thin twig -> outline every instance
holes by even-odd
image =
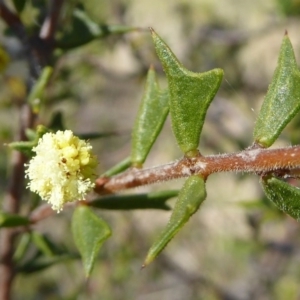
[[[11,287],[14,276],[14,265],[13,260],[14,246],[14,242],[16,234],[15,229],[1,229],[0,240],[0,300],[6,300],[10,299]],[[24,164],[26,160],[25,156],[20,152],[14,152],[12,158],[12,171],[7,191],[3,203],[3,208],[6,212],[15,214],[19,212],[21,198],[24,185]],[[17,140],[25,140],[24,128],[30,125],[32,118],[21,118],[21,123],[18,135]],[[25,116],[29,115],[27,111],[28,107],[24,105],[21,110],[25,111]],[[24,114],[20,113],[21,117]]]
[[[38,50],[40,47],[39,43],[36,38],[30,39],[29,38],[26,32],[26,29],[18,15],[11,11],[5,4],[3,0],[0,0],[0,16],[17,37],[19,38],[21,42],[25,52],[29,66],[30,72],[30,79],[29,88],[31,88],[35,81],[39,76],[41,68],[41,64],[38,57],[37,58],[39,52]]]
[[[207,156],[200,156],[193,158],[186,158],[164,165],[147,169],[131,169],[112,178],[100,178],[96,180],[96,186],[95,191],[100,194],[111,193],[126,189],[140,186],[179,178],[188,177],[197,173],[206,179],[211,173],[226,172],[250,172],[259,174],[274,171],[278,172],[282,170],[288,174],[290,169],[291,170],[300,168],[300,146],[275,149],[256,149],[250,148],[237,153]]]
[[[36,80],[39,76],[42,68],[48,63],[52,53],[53,47],[49,48],[47,44],[48,40],[53,38],[57,22],[62,0],[52,0],[51,11],[48,16],[50,18],[44,22],[49,26],[44,25],[41,31],[41,37],[28,37],[25,27],[22,23],[18,15],[11,11],[5,4],[3,0],[0,0],[0,16],[14,33],[20,40],[24,48],[29,66],[30,74],[29,90],[31,89]],[[2,229],[0,237],[0,300],[9,300],[11,296],[11,291],[13,279],[15,274],[13,258],[14,248],[14,241],[17,233],[16,229]],[[20,205],[22,193],[24,186],[24,164],[26,160],[22,153],[16,152],[13,155],[12,170],[7,192],[3,202],[3,209],[9,213],[18,213]],[[36,117],[28,104],[23,104],[19,109],[20,118],[18,135],[15,140],[22,141],[26,140],[25,133],[25,128],[32,128]]]
[[[40,31],[39,37],[43,40],[49,42],[53,42],[54,37],[57,27],[60,14],[62,6],[64,1],[62,0],[52,0],[50,4],[50,6],[48,14],[44,21]]]
[[[0,297],[1,300],[6,300],[10,299],[11,287],[14,276],[13,248],[15,237],[15,233],[14,229],[2,229],[0,236]],[[24,178],[24,166],[25,158],[21,153],[15,152],[12,158],[12,171],[7,191],[3,203],[3,209],[10,213],[18,213],[23,186]],[[23,41],[27,39],[26,36],[25,29],[19,17],[8,9],[2,0],[0,0],[0,16],[13,31],[20,40]],[[18,136],[17,137],[18,140],[24,140],[24,130],[32,121],[32,114],[27,111],[25,105],[20,108],[20,113],[21,118]],[[22,112],[23,111],[26,110],[24,114]]]
[[[200,156],[193,158],[185,158],[168,164],[146,169],[138,169],[134,168],[113,177],[101,177],[96,180],[96,185],[95,192],[102,195],[116,192],[136,187],[170,180],[180,178],[188,177],[195,174],[200,175],[205,178],[214,173],[223,172],[242,172],[255,173],[259,175],[265,174],[269,172],[273,172],[280,176],[292,176],[299,177],[300,161],[300,146],[275,149],[249,148],[243,151],[237,153],[206,156]],[[45,204],[31,212],[29,219],[34,224],[50,216],[55,213],[51,208],[49,204]],[[65,206],[72,207],[74,203],[69,203]],[[89,200],[91,203],[93,200]]]
[[[17,15],[10,10],[8,8],[5,4],[3,0],[0,0],[0,16],[5,22],[11,30],[15,33],[17,37],[21,40],[26,36],[26,32],[25,28],[18,15]]]

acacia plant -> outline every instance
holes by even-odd
[[[183,66],[160,36],[150,27],[154,46],[167,78],[168,85],[166,89],[160,89],[153,66],[149,69],[144,93],[133,129],[131,153],[118,164],[101,175],[96,175],[97,160],[88,139],[96,136],[77,137],[58,122],[54,122],[47,127],[38,124],[38,115],[43,102],[43,92],[50,78],[57,59],[54,54],[57,49],[67,51],[108,34],[123,33],[137,28],[111,26],[103,27],[94,23],[79,8],[73,11],[73,31],[65,31],[57,27],[62,0],[54,0],[43,20],[43,25],[38,33],[26,29],[20,18],[26,1],[14,1],[15,11],[8,9],[4,2],[0,0],[0,15],[10,29],[23,43],[30,69],[27,97],[19,110],[20,115],[26,115],[21,119],[18,138],[8,146],[14,150],[11,177],[0,215],[1,238],[0,259],[0,299],[9,299],[12,282],[17,274],[31,270],[40,270],[48,266],[38,263],[43,252],[27,261],[23,260],[27,248],[22,241],[22,235],[29,233],[37,238],[33,225],[64,209],[73,209],[72,232],[74,240],[82,259],[86,276],[90,275],[100,247],[111,234],[111,228],[93,211],[105,208],[117,210],[143,208],[170,209],[166,202],[170,198],[177,196],[169,222],[150,248],[142,265],[146,266],[151,263],[202,204],[206,197],[206,182],[211,174],[219,172],[246,172],[256,174],[266,195],[278,208],[296,219],[300,219],[300,190],[284,180],[291,177],[298,178],[300,165],[300,146],[268,149],[300,109],[300,75],[288,33],[284,35],[276,69],[255,124],[253,141],[249,141],[249,147],[237,153],[203,156],[198,146],[207,111],[219,88],[223,75],[223,70],[215,69],[202,73],[191,72]],[[159,135],[169,112],[171,119],[173,132],[182,154],[181,158],[167,164],[145,169],[143,165],[155,141]],[[180,191],[164,191],[157,193],[123,195],[119,192],[136,187],[185,177],[186,181]],[[25,177],[27,181],[26,186],[49,204],[38,201],[26,215],[20,213]],[[51,247],[40,236],[38,242]],[[93,189],[97,196],[86,197]],[[15,247],[17,237],[20,242],[17,251]],[[57,263],[62,258],[57,255]]]

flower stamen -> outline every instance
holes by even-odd
[[[98,163],[96,158],[92,153],[92,147],[88,142],[81,140],[72,133],[69,129],[65,131],[58,131],[55,133],[45,133],[39,141],[37,146],[31,150],[37,154],[27,164],[26,176],[30,181],[27,186],[31,191],[39,194],[42,199],[50,203],[54,210],[61,211],[64,204],[68,202],[79,200],[83,200],[87,193],[94,188],[95,184],[96,174],[95,170]]]

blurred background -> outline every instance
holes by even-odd
[[[209,109],[200,144],[200,151],[206,155],[239,151],[253,144],[252,132],[256,117],[275,68],[283,35],[287,29],[299,62],[300,46],[300,2],[296,0],[235,0],[137,1],[71,0],[70,6],[80,5],[94,22],[101,24],[118,24],[140,27],[139,31],[95,40],[82,47],[75,48],[59,58],[45,96],[45,103],[39,117],[39,123],[50,125],[54,114],[62,116],[65,127],[77,133],[102,132],[108,137],[91,141],[100,160],[99,173],[103,172],[130,154],[131,131],[141,98],[148,68],[152,63],[159,75],[159,84],[166,87],[166,79],[155,53],[148,27],[152,26],[168,44],[185,67],[198,73],[214,68],[224,68],[225,75],[221,88]],[[109,223],[114,234],[103,246],[91,278],[86,281],[80,261],[72,260],[46,268],[43,272],[18,275],[14,285],[14,299],[135,299],[140,300],[225,299],[240,300],[261,299],[300,299],[300,228],[297,222],[279,212],[264,198],[257,176],[244,174],[224,174],[211,175],[207,183],[208,199],[154,263],[141,271],[141,266],[149,248],[168,220],[170,212],[150,210],[126,211],[98,211],[99,215]],[[25,82],[28,75],[28,67],[18,40],[7,35],[4,23],[0,23],[1,32],[0,41],[6,54],[1,55],[0,130],[0,184],[4,192],[9,174],[7,162],[11,154],[4,144],[12,141],[18,124],[16,108],[26,92]],[[65,211],[39,223],[35,228],[63,247],[76,251],[70,232],[71,211]],[[169,118],[146,162],[145,167],[167,163],[182,156],[173,136]],[[297,115],[288,126],[273,147],[286,146],[299,143],[300,119]],[[28,1],[22,15],[22,20],[30,29],[31,24],[37,25],[36,10],[39,1]],[[179,180],[136,189],[129,193],[181,188],[183,181]],[[62,15],[62,26],[68,26],[68,9]]]

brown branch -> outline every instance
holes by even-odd
[[[14,275],[13,250],[13,246],[15,237],[15,233],[14,229],[2,229],[0,236],[0,246],[1,244],[0,253],[0,299],[9,299],[10,289],[11,291],[11,286]],[[4,210],[10,213],[17,213],[19,210],[20,201],[24,178],[23,174],[25,161],[24,156],[19,152],[14,153],[14,158],[15,162],[12,168],[11,182],[3,202]]]
[[[42,68],[49,60],[52,50],[45,51],[47,44],[40,38],[29,38],[25,28],[19,17],[6,6],[3,0],[0,0],[0,16],[19,39],[22,43],[26,54],[30,70],[30,83],[29,88],[31,88],[35,81],[39,76]],[[0,300],[6,300],[10,299],[13,279],[15,275],[15,271],[13,259],[15,237],[17,233],[16,229],[5,228],[1,230],[0,235]],[[3,208],[6,212],[18,214],[22,195],[24,187],[24,164],[26,160],[24,156],[20,153],[14,151],[12,159],[12,170],[8,187],[3,203]],[[36,116],[33,113],[29,105],[25,104],[20,107],[19,113],[21,120],[20,119],[19,131],[16,140],[21,141],[26,140],[25,133],[25,128],[32,128]],[[52,14],[53,24],[57,22],[54,12]],[[47,37],[51,36],[53,30],[51,25]],[[56,3],[57,1],[52,2]]]
[[[198,174],[206,178],[213,173],[224,172],[250,172],[260,174],[274,172],[280,176],[293,175],[293,170],[296,171],[295,174],[299,178],[300,160],[300,146],[275,149],[257,149],[250,148],[240,152],[231,154],[214,155],[208,156],[201,156],[194,158],[185,158],[168,164],[146,169],[131,169],[125,172],[110,178],[105,177],[101,177],[96,180],[96,185],[95,192],[99,194],[105,194],[114,193],[123,190],[159,182],[168,181],[174,179],[188,177],[194,174]],[[50,216],[55,213],[49,204],[45,204],[32,211],[29,217],[30,221],[34,224]],[[68,203],[64,207],[74,207],[74,203]],[[94,200],[88,200],[91,202]]]
[[[190,176],[194,174],[198,174],[206,178],[212,173],[223,172],[250,172],[259,174],[274,171],[283,171],[288,174],[290,169],[291,170],[300,168],[300,145],[294,147],[290,147],[278,149],[256,149],[250,148],[238,153],[207,156],[200,156],[193,158],[186,158],[164,165],[143,170],[139,169],[132,169],[114,177],[110,178],[100,178],[96,180],[96,186],[95,191],[100,194],[107,193],[113,193],[121,190],[164,181]]]
[[[45,18],[44,22],[40,31],[39,37],[43,40],[52,44],[54,37],[57,27],[61,9],[64,1],[62,0],[52,0],[50,4],[50,6],[47,17]]]
[[[293,175],[293,170],[298,178],[300,166],[300,146],[275,149],[260,149],[249,148],[243,151],[237,153],[206,156],[201,156],[194,158],[185,158],[168,164],[146,169],[131,169],[125,172],[111,178],[101,177],[96,180],[96,185],[95,192],[102,194],[114,193],[123,190],[154,183],[166,181],[174,179],[188,177],[194,174],[198,174],[206,178],[213,173],[224,172],[249,172],[261,174],[273,172],[281,176],[289,175]],[[52,215],[57,212],[52,210],[50,204],[45,204],[32,211],[29,217],[32,224],[39,222]],[[79,203],[71,203],[66,204],[65,207],[73,207]],[[86,204],[93,201],[89,200]]]
[[[0,0],[0,16],[8,26],[20,40],[22,44],[26,54],[29,66],[31,78],[30,87],[31,88],[35,81],[39,76],[41,68],[40,58],[37,57],[37,53],[39,53],[39,48],[41,48],[40,43],[36,38],[29,38],[26,32],[26,29],[24,25],[18,15],[11,11],[6,5],[3,0]]]
[[[13,279],[15,274],[14,269],[13,255],[14,251],[14,241],[17,233],[14,229],[6,228],[1,230],[0,235],[0,299],[5,300],[10,299],[11,287]],[[25,156],[19,152],[14,152],[12,158],[12,171],[8,187],[3,203],[3,210],[9,213],[15,214],[19,212],[21,198],[24,186],[24,164],[26,160]],[[25,140],[24,128],[31,126],[33,121],[29,106],[25,105],[20,108],[20,117],[21,115],[19,134],[18,132],[17,140]]]
[[[14,13],[5,5],[3,0],[0,0],[0,17],[3,19],[10,29],[12,29],[19,39],[24,40],[22,39],[26,36],[26,32],[25,28],[18,15]]]
[[[0,299],[5,300],[11,299],[10,298],[12,282],[14,277],[14,261],[13,263],[14,242],[16,234],[15,229],[2,229],[0,236]],[[12,171],[7,191],[3,203],[3,208],[6,212],[13,213],[18,213],[19,210],[24,180],[24,166],[25,158],[21,153],[15,152],[12,158]],[[20,19],[17,15],[8,9],[2,0],[0,0],[0,16],[21,41],[28,45],[25,28]],[[20,112],[21,120],[17,140],[25,140],[24,129],[32,124],[33,120],[33,115],[28,107],[24,105],[25,106],[20,107]]]

